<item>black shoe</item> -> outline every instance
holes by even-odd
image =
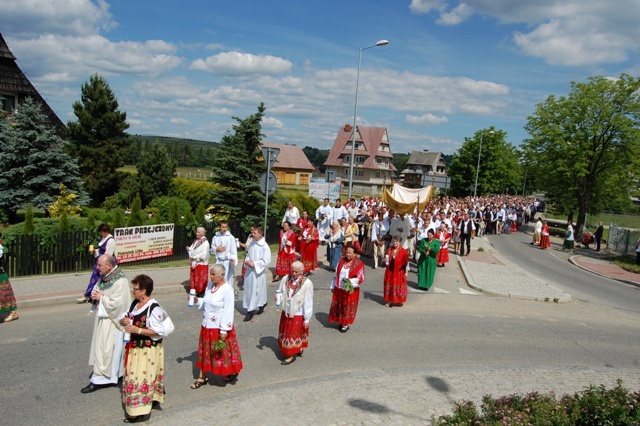
[[[88,383],[90,384],[81,389],[81,393],[85,394],[94,392],[100,389],[116,386],[115,384],[111,384],[97,385],[92,383]]]
[[[339,330],[342,333],[346,333],[348,331],[350,327],[347,325],[343,326],[341,326]]]
[[[251,321],[254,315],[254,311],[250,311],[252,312],[247,312],[247,313],[244,319],[242,320],[245,322]]]
[[[126,423],[134,423],[143,422],[150,419],[150,414],[145,414],[147,415],[142,415],[129,417],[125,418],[123,422]]]
[[[152,409],[159,410],[157,411],[162,411],[162,408],[159,401],[153,401],[152,404]]]
[[[258,315],[262,314],[264,312],[264,308],[268,305],[268,303],[264,303],[266,304],[260,307],[259,308],[257,314]]]

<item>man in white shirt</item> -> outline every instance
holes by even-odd
[[[468,256],[470,252],[470,240],[474,237],[476,228],[474,221],[470,219],[468,214],[464,212],[463,220],[461,220],[458,226],[460,231],[460,238],[461,242],[460,249],[460,256],[464,256],[465,249],[464,248],[466,242],[466,256]]]
[[[325,197],[323,205],[316,210],[315,215],[317,222],[317,226],[319,234],[319,237],[321,244],[325,244],[325,235],[327,235],[329,231],[330,226],[333,220],[333,209],[330,205],[330,199]]]
[[[234,287],[234,268],[237,263],[237,246],[235,238],[228,230],[228,223],[225,221],[221,221],[219,225],[220,229],[214,236],[212,239],[211,248],[211,254],[215,256],[215,264],[222,264],[225,268],[225,281]]]
[[[300,214],[298,208],[294,206],[293,202],[289,201],[283,218],[281,224],[287,221],[292,227],[296,225],[297,222],[300,217]]]
[[[379,259],[383,260],[385,253],[385,241],[386,237],[387,229],[384,228],[384,223],[383,215],[384,214],[380,213],[373,218],[371,234],[371,239],[373,243],[373,249],[374,269],[378,268]]]

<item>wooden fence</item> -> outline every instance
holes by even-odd
[[[40,235],[19,235],[9,244],[4,247],[5,268],[10,277],[76,272],[89,270],[93,268],[95,261],[94,255],[87,250],[90,244],[98,245],[93,235],[87,231],[60,232],[53,244],[47,244]],[[173,255],[151,259],[143,260],[129,263],[135,265],[147,265],[164,263],[177,260],[186,260],[188,256],[185,247],[190,245],[193,241],[194,236],[189,234],[187,228],[182,225],[174,226]],[[242,230],[238,221],[229,221],[229,231],[242,242],[246,241],[248,234]],[[269,223],[266,239],[269,244],[276,243],[278,239],[279,223],[277,221]],[[211,223],[204,224],[209,241],[214,234],[217,224]]]

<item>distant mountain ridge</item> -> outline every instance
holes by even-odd
[[[216,149],[220,146],[220,142],[215,142],[182,138],[161,136],[145,135],[130,135],[135,140],[139,140],[144,145],[147,141],[153,145],[157,141],[160,146],[163,146],[168,144],[175,143],[181,146],[189,145],[192,148],[211,148]]]

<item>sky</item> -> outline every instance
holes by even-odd
[[[265,141],[329,149],[342,125],[353,123],[359,53],[362,57],[359,79],[357,125],[387,127],[392,152],[403,153],[424,149],[452,154],[479,130],[493,128],[507,132],[506,141],[516,146],[529,136],[524,127],[537,105],[551,96],[568,95],[572,82],[586,82],[590,76],[618,77],[622,73],[640,76],[640,0],[470,0],[458,1],[436,0],[253,0],[0,0],[0,31],[17,59],[17,63],[65,124],[76,119],[71,105],[80,99],[81,85],[96,73],[107,80],[127,117],[130,134],[169,136],[218,142],[236,121],[232,117],[248,117],[262,101],[267,109],[262,125]],[[388,45],[374,47],[379,40],[388,40]]]

